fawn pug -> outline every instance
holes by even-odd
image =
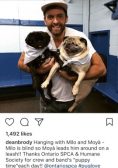
[[[78,77],[76,81],[73,86],[72,91],[73,95],[75,96],[75,100],[71,107],[68,110],[68,112],[73,112],[76,107],[88,96],[97,80],[98,79],[87,80],[83,80],[90,66],[91,62],[89,55],[89,50],[87,44],[87,40],[84,38],[77,36],[71,36],[65,38],[60,49],[60,54],[59,56],[62,62],[60,63],[56,62],[52,68],[47,78],[43,83],[41,86],[42,88],[46,88],[48,85],[51,79],[57,70],[61,67],[66,67],[66,66],[70,67],[72,71],[74,71],[77,75]],[[84,92],[84,88],[86,88],[86,92]],[[79,91],[80,88],[80,93]],[[63,65],[62,63],[63,61]]]
[[[83,38],[78,36],[70,36],[65,38],[60,49],[60,54],[59,56],[63,63],[62,67],[66,66],[66,65],[70,67],[78,76],[77,80],[76,81],[73,86],[72,91],[72,92],[74,96],[78,94],[79,90],[79,86],[81,82],[84,78],[87,71],[90,65],[90,60],[88,55],[89,49],[88,51],[87,43],[86,39]],[[60,67],[60,64],[57,62],[56,61],[50,72],[48,76],[44,82],[43,82],[41,86],[42,88],[46,88],[48,85],[51,79],[55,73]]]

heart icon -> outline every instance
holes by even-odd
[[[7,118],[6,117],[5,122],[8,126],[10,126],[14,123],[14,119],[12,118]]]

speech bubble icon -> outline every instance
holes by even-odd
[[[29,126],[29,120],[27,118],[23,118],[20,120],[20,124],[23,126]]]
[[[106,126],[110,125],[113,126],[113,118],[106,118]]]

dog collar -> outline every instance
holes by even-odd
[[[36,49],[33,47],[29,45],[26,45],[25,51],[25,55],[24,64],[26,64],[32,61],[37,58],[37,57],[42,55],[47,48],[46,46],[44,49]]]
[[[67,60],[65,60],[63,66],[65,66],[69,64],[83,65],[84,64],[89,63],[91,58],[90,57],[88,54],[85,58],[79,59],[75,58],[71,58]]]

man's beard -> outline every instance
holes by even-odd
[[[52,30],[57,28],[55,28],[56,26],[55,24],[54,26],[52,25],[48,26],[48,29],[52,34],[53,35],[58,37],[59,36],[63,33],[65,29],[65,25],[60,24],[59,27],[60,30],[58,31]],[[57,24],[57,26],[58,26],[58,25]]]

